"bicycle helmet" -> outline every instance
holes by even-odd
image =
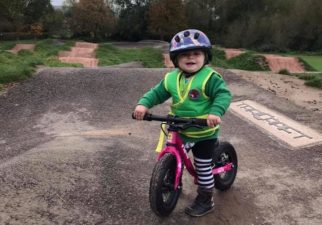
[[[206,56],[205,60],[205,64],[208,64],[210,60],[211,62],[212,57],[212,53],[211,50],[212,46],[208,37],[201,31],[194,29],[188,29],[180,32],[175,35],[172,39],[170,43],[170,47],[169,51],[171,60],[176,67],[178,66],[176,60],[178,54],[189,50],[200,49],[204,51]]]

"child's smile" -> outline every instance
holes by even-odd
[[[178,55],[178,65],[180,69],[187,73],[194,73],[201,69],[204,64],[205,58],[204,52],[201,50],[193,50],[185,52],[184,52]]]

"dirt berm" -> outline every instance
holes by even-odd
[[[298,149],[292,149],[250,124],[228,112],[223,121],[222,138],[231,141],[237,149],[239,158],[239,170],[235,184],[228,192],[215,192],[215,212],[201,218],[191,218],[183,213],[183,209],[194,197],[195,187],[191,178],[185,174],[183,192],[176,209],[170,217],[163,219],[156,217],[150,210],[148,199],[148,190],[150,177],[156,157],[154,150],[159,133],[159,123],[133,121],[131,113],[139,96],[156,84],[167,70],[163,69],[124,68],[64,69],[46,69],[24,82],[12,88],[0,98],[0,224],[42,224],[138,224],[142,225],[159,224],[231,224],[235,225],[260,224],[321,224],[322,188],[322,149],[321,145]],[[234,100],[251,99],[321,132],[322,128],[322,114],[308,111],[252,84],[227,71],[222,72],[234,95]],[[155,114],[165,114],[169,111],[167,103],[152,110]]]

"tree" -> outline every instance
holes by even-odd
[[[11,31],[13,32],[18,30],[18,31],[22,29],[24,22],[23,10],[25,5],[25,1],[17,0],[1,0],[0,3],[0,18],[1,24],[0,31]]]
[[[25,5],[23,10],[24,18],[24,22],[27,24],[34,24],[39,22],[43,16],[53,12],[54,10],[50,2],[50,0],[25,0]]]
[[[322,32],[322,23],[321,25],[322,17],[322,12],[321,1],[317,0],[307,0],[304,4],[302,0],[297,0],[294,5],[292,12],[288,20],[289,27],[293,30],[291,39],[288,46],[292,49],[301,50],[322,50],[322,42],[321,38]]]
[[[135,41],[143,39],[147,37],[148,18],[147,14],[149,6],[151,0],[112,0],[112,4],[117,13],[118,18],[117,31],[115,35],[116,37],[127,40]]]
[[[174,34],[187,27],[186,17],[185,12],[185,8],[183,2],[180,0],[164,0],[160,1],[156,1],[151,4],[149,10],[149,30],[152,34],[157,36],[163,40],[169,40]]]
[[[53,36],[68,37],[69,31],[68,27],[66,25],[66,19],[62,10],[55,10],[55,11],[51,13],[46,15],[42,18],[41,22],[43,25],[43,29],[47,32],[49,36]]]
[[[219,15],[223,1],[221,0],[186,0],[185,3],[186,7],[186,11],[188,26],[194,28],[201,30],[206,33],[209,38],[214,42],[217,38],[220,26],[219,25],[220,18]]]
[[[104,0],[81,0],[74,4],[72,11],[72,25],[71,27],[75,34],[81,35],[88,36],[92,39],[99,39],[108,37],[111,35],[115,25],[115,18],[113,13],[111,9]]]
[[[15,32],[24,31],[26,32],[43,30],[43,26],[41,22],[42,18],[46,15],[53,12],[53,8],[50,3],[50,0],[1,0],[0,5],[0,17],[1,21],[5,24],[10,24],[10,29],[7,29],[7,31]]]

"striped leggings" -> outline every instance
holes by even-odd
[[[212,139],[208,140],[202,141],[196,143],[193,147],[192,150],[194,158],[194,164],[196,171],[198,179],[198,186],[206,189],[212,189],[214,186],[214,180],[212,172],[211,164],[212,160],[213,152],[217,142],[217,139]]]

